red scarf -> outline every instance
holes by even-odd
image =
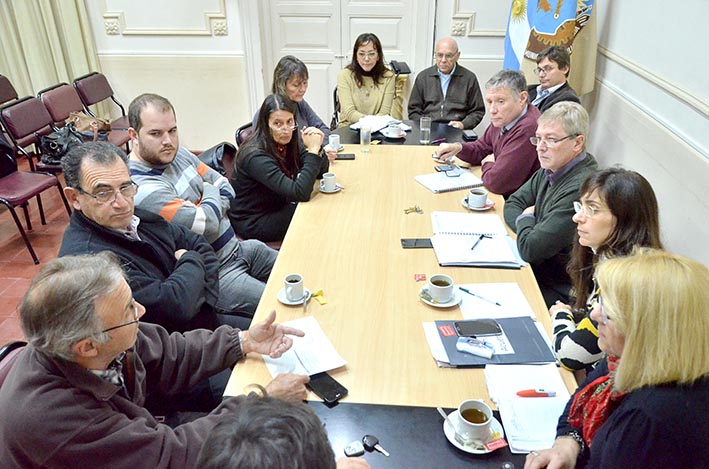
[[[276,143],[276,148],[277,152],[276,159],[281,170],[288,178],[295,180],[296,177],[299,171],[297,160],[293,162],[293,164],[291,169],[288,164],[289,162],[287,156],[287,147]]]
[[[621,393],[613,390],[614,379],[620,358],[613,356],[607,356],[609,373],[598,378],[576,393],[569,413],[568,422],[573,426],[582,428],[584,441],[589,448],[596,433],[607,420],[610,415],[627,393]]]

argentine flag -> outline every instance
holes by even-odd
[[[504,58],[503,69],[519,70],[521,65],[525,50],[527,46],[535,12],[536,12],[538,0],[513,0],[511,7],[510,13],[504,45]]]

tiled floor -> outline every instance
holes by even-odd
[[[30,203],[30,214],[33,230],[27,233],[40,261],[40,265],[35,265],[23,241],[9,212],[4,206],[0,206],[0,346],[14,340],[22,340],[24,336],[20,327],[17,307],[20,300],[27,290],[31,280],[44,263],[56,257],[61,243],[61,239],[69,219],[57,190],[53,188],[42,194],[42,200],[48,225],[41,224],[35,198]],[[18,208],[18,215],[26,228],[22,211]],[[27,170],[26,163],[20,165],[20,170]],[[63,177],[59,177],[63,186]]]

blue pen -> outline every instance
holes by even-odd
[[[498,306],[502,306],[499,302],[493,301],[476,294],[463,287],[459,287],[460,290],[470,295],[490,303],[495,305]]]

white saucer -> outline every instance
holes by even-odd
[[[285,287],[278,292],[277,297],[278,301],[284,304],[293,306],[298,305],[302,305],[303,301],[303,297],[298,300],[294,301],[289,300],[286,295]],[[311,297],[311,293],[306,287],[304,290],[305,296],[304,294],[306,303]]]
[[[488,198],[485,205],[482,207],[472,207],[468,205],[467,201],[467,197],[465,197],[461,200],[462,206],[470,210],[479,211],[485,211],[490,209],[494,207],[496,205],[495,204],[492,200]]]
[[[344,150],[344,145],[341,144],[339,148],[335,149],[333,149],[329,144],[322,147],[326,150],[324,151],[334,151],[339,152],[343,150]]]
[[[455,430],[451,421],[453,419],[458,419],[460,418],[458,410],[454,410],[443,423],[444,433],[449,442],[459,449],[468,453],[475,454],[487,454],[495,450],[489,450],[483,446],[480,450],[480,446],[472,445],[463,445],[455,439]],[[497,419],[493,417],[491,423],[491,436],[496,432],[500,434],[500,438],[504,438],[504,430],[501,424]]]
[[[419,293],[419,298],[425,303],[431,306],[438,308],[447,308],[455,306],[459,304],[462,299],[462,295],[458,289],[454,289],[454,293],[452,298],[447,302],[443,303],[439,303],[431,301],[421,296],[421,294],[424,290],[428,292],[428,287],[422,287]]]
[[[339,183],[336,183],[336,186],[334,190],[329,191],[325,190],[323,186],[323,182],[321,181],[319,185],[319,191],[323,193],[329,194],[336,193],[343,189],[343,185],[342,187]]]
[[[386,129],[384,129],[380,132],[386,137],[392,139],[401,139],[406,137],[406,133],[405,131],[401,131],[401,133],[397,135],[393,135],[389,133]]]

